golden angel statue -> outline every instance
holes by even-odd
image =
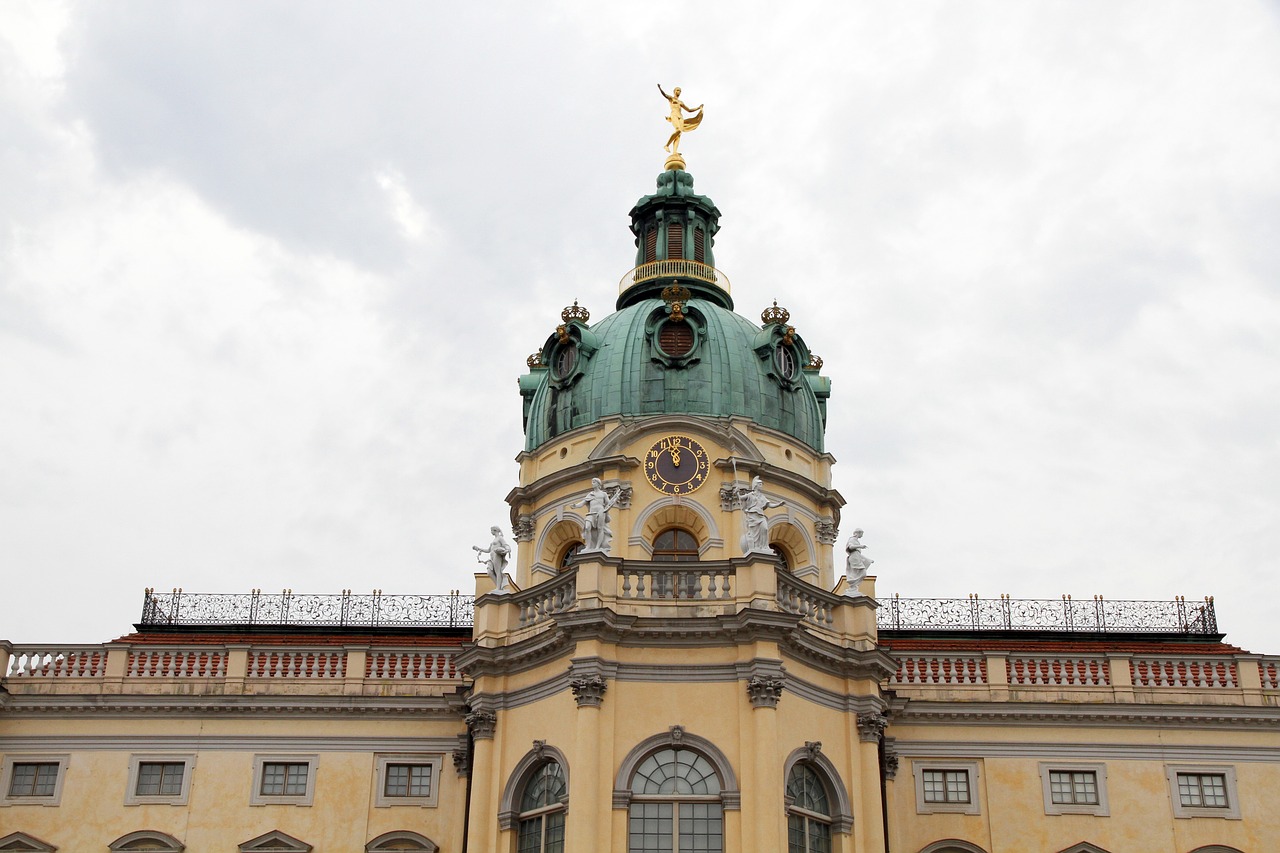
[[[683,132],[695,130],[699,125],[703,117],[703,104],[693,109],[686,105],[680,100],[681,88],[675,86],[673,94],[668,95],[658,83],[659,92],[669,101],[671,111],[667,119],[673,125],[673,132],[663,149],[677,156],[680,138]],[[694,113],[686,118],[683,112]]]

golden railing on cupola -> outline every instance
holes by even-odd
[[[709,283],[728,293],[730,289],[729,279],[723,272],[708,264],[688,259],[669,259],[649,262],[635,267],[622,277],[619,287],[620,294],[639,284],[664,278],[683,279]]]

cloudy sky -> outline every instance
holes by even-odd
[[[506,513],[522,439],[516,377],[575,297],[602,319],[634,257],[626,212],[660,172],[667,129],[656,81],[708,106],[703,125],[682,144],[692,175],[724,212],[715,254],[749,318],[777,298],[834,380],[827,445],[838,459],[834,483],[847,499],[842,533],[861,525],[883,595],[1161,598],[1214,596],[1228,639],[1255,651],[1280,653],[1274,617],[1280,589],[1280,14],[1276,3],[751,4],[445,3],[9,3],[0,8],[0,636],[16,642],[98,642],[131,630],[145,589],[442,592],[470,588],[476,545]]]

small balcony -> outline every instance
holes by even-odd
[[[685,259],[671,259],[652,261],[635,267],[622,277],[619,286],[619,295],[623,294],[635,286],[664,279],[681,280],[711,284],[728,294],[731,289],[728,277],[721,271],[710,265],[697,261]]]

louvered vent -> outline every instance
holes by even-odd
[[[681,223],[670,223],[667,227],[667,259],[682,259],[684,255],[683,229]]]
[[[683,321],[677,322],[668,321],[663,323],[659,330],[658,343],[663,352],[672,357],[681,357],[686,355],[692,350],[694,342],[694,332],[688,323]]]
[[[657,229],[651,227],[645,233],[644,257],[643,262],[648,263],[656,260]]]
[[[694,260],[698,262],[705,262],[705,232],[700,228],[694,229]]]

